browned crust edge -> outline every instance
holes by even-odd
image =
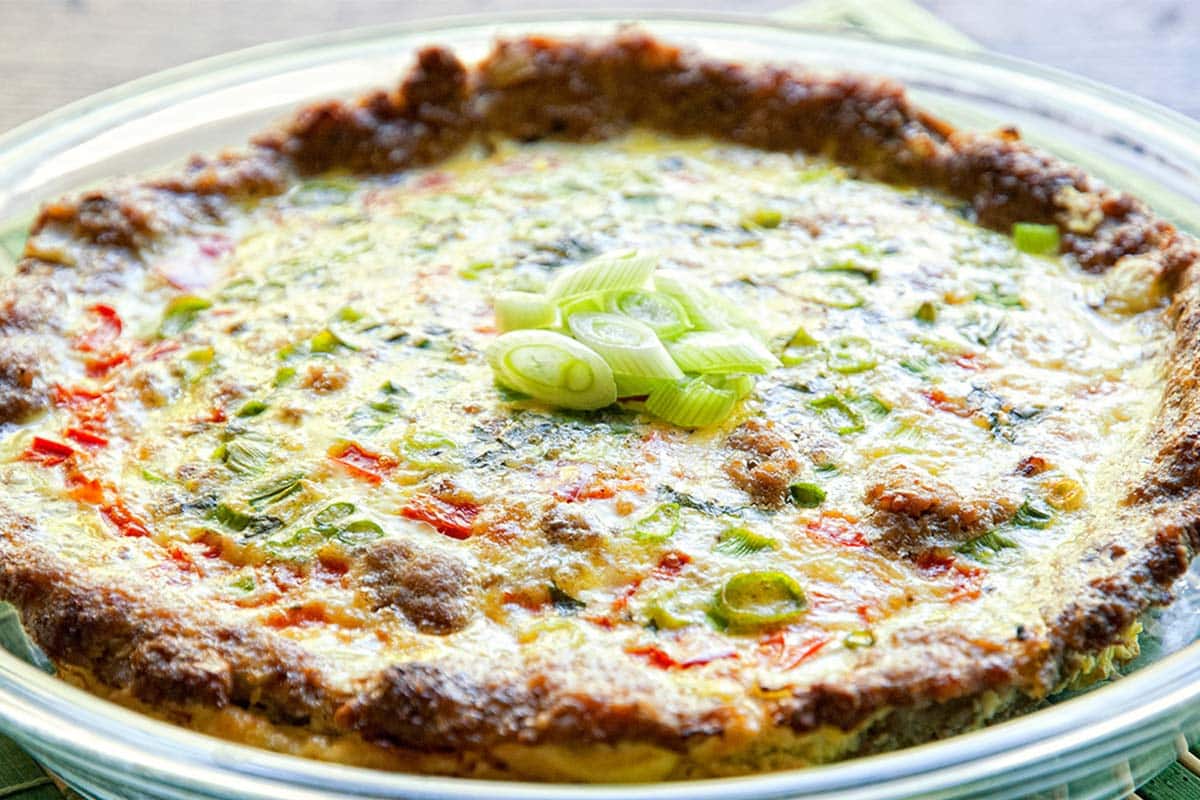
[[[603,41],[565,42],[534,37],[502,42],[473,73],[445,49],[428,48],[397,90],[307,107],[282,127],[258,138],[250,152],[194,160],[178,176],[92,191],[43,208],[0,317],[0,365],[14,362],[28,337],[63,329],[50,300],[31,305],[24,299],[63,290],[63,273],[72,292],[110,286],[141,270],[141,251],[156,240],[223,217],[230,203],[247,196],[280,193],[297,176],[335,169],[361,173],[390,172],[439,161],[477,135],[598,140],[638,125],[680,135],[704,134],[759,148],[819,153],[881,180],[942,190],[969,203],[981,224],[1004,230],[1017,220],[1057,224],[1063,232],[1063,249],[1088,270],[1103,271],[1128,255],[1147,257],[1175,291],[1171,310],[1176,338],[1163,400],[1137,476],[1130,480],[1121,525],[1148,532],[1146,548],[1126,549],[1118,536],[1101,538],[1086,557],[1103,564],[1074,601],[1050,619],[1050,641],[1020,642],[1000,653],[979,654],[963,643],[950,643],[957,657],[919,671],[848,685],[815,685],[777,704],[776,723],[802,733],[828,724],[849,730],[885,708],[928,708],[1014,685],[1036,697],[1058,684],[1069,656],[1114,646],[1145,609],[1170,600],[1170,589],[1200,545],[1200,257],[1195,243],[1134,199],[1019,141],[1013,132],[985,135],[961,132],[910,105],[901,87],[885,80],[848,76],[820,77],[789,69],[745,66],[706,60],[634,32]],[[0,507],[0,597],[20,607],[27,628],[47,654],[149,704],[239,706],[261,711],[267,718],[329,732],[352,730],[416,751],[480,749],[501,741],[607,742],[638,738],[685,751],[692,740],[721,733],[720,720],[672,720],[542,685],[491,682],[432,664],[397,665],[353,698],[328,688],[306,655],[268,631],[230,628],[196,614],[185,618],[160,611],[153,600],[77,575],[31,542],[31,522]],[[48,231],[86,245],[70,265],[39,236]],[[47,392],[35,368],[13,391]]]

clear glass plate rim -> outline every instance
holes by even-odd
[[[75,143],[146,108],[199,95],[276,71],[291,61],[312,63],[317,48],[328,61],[347,49],[394,39],[511,24],[529,25],[579,22],[616,23],[631,21],[749,26],[808,36],[835,37],[895,51],[930,54],[1035,78],[1100,103],[1099,114],[1128,113],[1138,117],[1141,131],[1175,147],[1200,144],[1200,123],[1154,103],[1071,74],[1009,57],[899,42],[882,43],[869,37],[742,15],[630,11],[611,11],[511,14],[452,17],[358,29],[262,45],[177,67],[86,98],[21,126],[0,137],[0,176],[13,165]],[[1167,717],[1200,697],[1200,645],[1192,645],[1103,691],[1060,705],[1051,712],[1061,720],[1050,733],[1036,731],[1039,714],[952,740],[955,757],[943,761],[947,745],[938,743],[891,754],[799,772],[643,789],[638,795],[663,797],[710,796],[723,798],[776,796],[808,790],[825,791],[862,785],[850,775],[870,768],[876,776],[893,775],[892,783],[921,778],[923,788],[932,789],[931,771],[954,767],[956,782],[981,779],[1014,767],[1006,760],[1036,748],[1044,751],[1040,759],[1076,752],[1106,735]],[[372,772],[297,759],[226,743],[165,726],[186,742],[192,764],[202,754],[215,774],[278,781],[289,772],[316,789],[394,790],[399,786],[438,798],[476,796],[484,788],[495,797],[629,797],[627,789],[552,788]],[[21,729],[21,721],[13,718],[13,680],[30,692],[26,700],[54,717],[57,728],[42,733],[69,747],[68,730],[86,734],[80,719],[109,717],[100,706],[73,720],[65,686],[51,679],[44,685],[22,670],[32,670],[6,654],[0,657],[0,717],[10,729]],[[1115,715],[1104,708],[1111,690],[1121,690],[1133,700],[1156,699]],[[1134,691],[1164,671],[1184,686],[1166,694]],[[1063,710],[1084,707],[1094,710],[1090,716],[1081,711],[1071,716],[1089,720],[1087,730],[1069,731]],[[219,752],[236,753],[245,770],[232,769]],[[127,762],[137,768],[137,753],[130,753]],[[145,734],[146,738],[163,734],[154,727]],[[167,749],[155,756],[171,763]],[[1015,744],[1030,733],[1025,745]],[[92,749],[101,758],[103,747]],[[163,771],[143,763],[145,769]]]

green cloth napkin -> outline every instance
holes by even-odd
[[[948,47],[979,49],[978,44],[911,0],[810,0],[775,13],[777,18],[795,23],[856,29],[883,37],[926,41]],[[0,736],[0,800],[71,800],[78,797],[69,790],[62,791],[55,781],[15,744]],[[1177,762],[1141,787],[1137,793],[1145,800],[1200,800],[1200,777]],[[15,612],[9,606],[0,606],[0,645],[30,662],[52,671],[44,656],[29,644],[20,629]],[[26,223],[0,234],[0,278],[14,265],[23,245]]]

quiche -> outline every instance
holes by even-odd
[[[1140,614],[1168,599],[1197,545],[1200,430],[1195,394],[1200,313],[1196,243],[1132,198],[1021,142],[1016,132],[965,133],[914,107],[896,84],[880,79],[718,62],[630,31],[597,40],[507,39],[471,69],[444,48],[427,48],[396,88],[310,106],[244,148],[79,193],[41,208],[16,270],[0,287],[0,587],[64,679],[117,702],[204,733],[307,757],[390,770],[535,780],[624,782],[712,777],[797,767],[929,741],[1034,708],[1058,691],[1099,680],[1136,653]]]

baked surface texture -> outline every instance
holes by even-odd
[[[1200,542],[1200,254],[1195,243],[1133,198],[1022,142],[1015,132],[962,132],[916,108],[888,80],[717,62],[633,32],[604,40],[504,40],[474,69],[443,48],[427,48],[395,89],[309,106],[244,150],[194,159],[177,173],[92,189],[42,208],[15,273],[0,286],[0,593],[67,679],[127,705],[208,733],[289,753],[387,769],[534,780],[611,781],[698,778],[797,767],[944,737],[1034,706],[1066,686],[1095,680],[1135,653],[1139,615],[1166,602]],[[646,418],[635,403],[585,415],[563,415],[496,390],[482,352],[495,336],[489,298],[497,289],[529,287],[595,254],[623,248],[655,251],[750,309],[784,363],[720,430],[688,432]],[[806,592],[806,613],[747,631],[713,618],[712,598],[736,574],[792,573]],[[1061,249],[1043,258],[1018,252],[1006,234],[1016,222],[1056,226]],[[821,486],[814,504],[791,488]]]

